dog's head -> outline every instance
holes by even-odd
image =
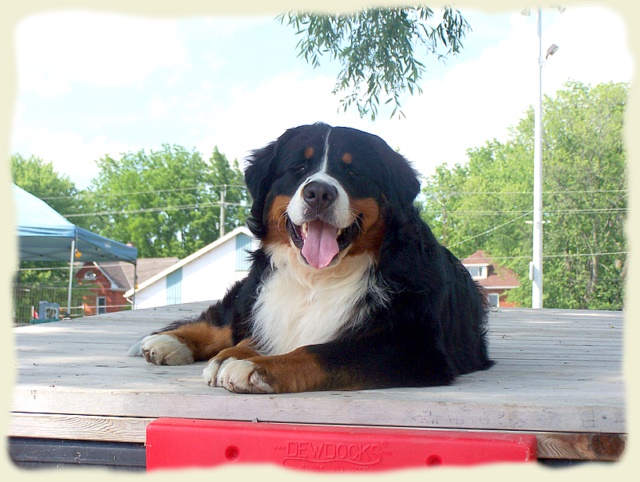
[[[319,269],[338,264],[345,256],[362,254],[367,251],[376,254],[384,238],[390,216],[404,212],[409,209],[420,188],[416,174],[405,159],[393,150],[379,137],[350,128],[313,124],[290,129],[274,142],[255,152],[248,160],[245,178],[253,203],[248,225],[252,231],[267,247],[286,246],[297,251],[302,262]]]

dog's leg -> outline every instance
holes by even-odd
[[[196,319],[177,321],[143,338],[133,345],[129,351],[129,356],[144,356],[147,361],[159,365],[179,365],[208,360],[226,348],[234,346],[238,340],[244,338],[244,329],[240,327],[247,314],[237,310],[236,301],[242,290],[246,289],[250,292],[255,291],[255,277],[249,277],[234,284],[227,292],[223,299],[211,305]],[[253,279],[252,283],[247,284],[247,279]]]
[[[258,353],[252,348],[252,340],[248,338],[243,340],[235,346],[224,349],[208,362],[203,371],[203,377],[206,383],[210,386],[220,386],[217,382],[218,374],[222,365],[232,361],[241,360],[258,357]]]
[[[242,393],[278,393],[312,391],[329,389],[328,382],[328,374],[323,370],[315,356],[303,347],[287,354],[275,356],[257,356],[249,347],[238,346],[223,351],[208,364],[203,373],[206,382],[212,386],[219,386],[233,392]]]
[[[225,350],[212,360],[204,374],[207,384],[240,393],[279,393],[330,390],[353,390],[396,387],[401,386],[433,386],[450,384],[454,378],[443,354],[435,345],[413,344],[411,340],[390,340],[384,335],[376,335],[348,340],[339,340],[323,344],[301,347],[287,354],[272,356],[259,356],[248,347],[241,347]]]
[[[159,365],[177,365],[188,364],[201,360],[208,360],[224,349],[233,345],[231,328],[227,326],[216,326],[205,320],[198,320],[179,324],[171,325],[160,332],[149,335],[141,340],[138,353],[130,353],[143,355],[147,361]]]

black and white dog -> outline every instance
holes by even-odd
[[[153,364],[175,365],[207,360],[203,374],[207,384],[242,393],[267,393],[433,386],[451,383],[459,375],[489,368],[493,363],[488,357],[485,331],[487,308],[485,298],[460,261],[439,244],[413,204],[421,186],[411,165],[377,136],[349,128],[315,124],[290,129],[274,142],[250,156],[244,177],[253,200],[248,226],[262,245],[253,255],[252,269],[246,278],[232,286],[223,299],[211,306],[196,319],[176,322],[142,339],[132,350]]]

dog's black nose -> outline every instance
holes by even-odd
[[[306,203],[310,208],[319,212],[324,210],[331,206],[338,196],[338,191],[336,187],[324,182],[318,181],[312,181],[304,187],[302,192],[303,198]]]

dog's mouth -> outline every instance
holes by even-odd
[[[329,266],[336,256],[343,250],[348,247],[355,238],[360,230],[361,216],[358,217],[355,222],[346,228],[342,229],[325,222],[319,219],[311,220],[299,225],[294,224],[287,215],[286,223],[289,235],[293,243],[300,251],[307,263],[315,268],[320,269]]]

